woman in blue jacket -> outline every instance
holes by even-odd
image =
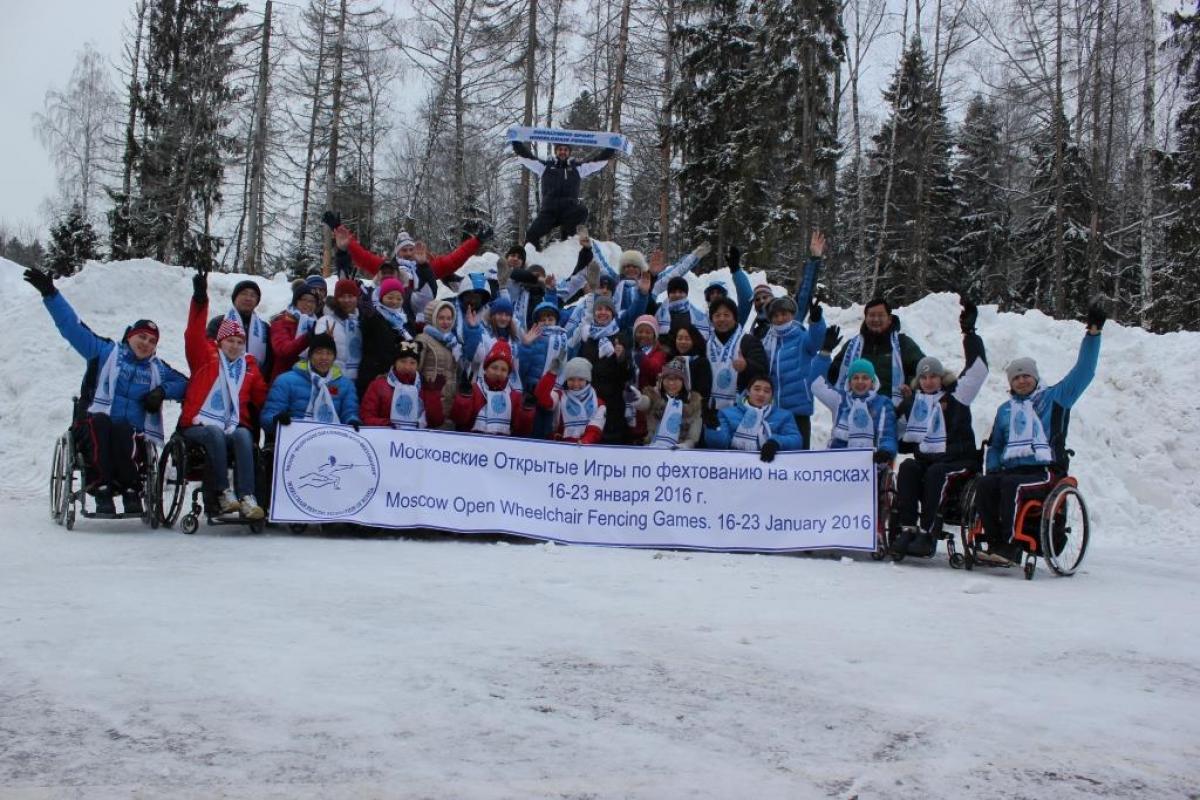
[[[878,394],[879,383],[873,363],[866,359],[856,359],[849,367],[849,377],[845,390],[828,384],[825,376],[830,363],[830,352],[836,345],[840,329],[834,325],[828,331],[818,357],[813,360],[811,370],[813,394],[833,412],[834,427],[829,449],[870,448],[874,450],[874,461],[881,464],[893,461],[898,451],[895,408],[889,399]]]
[[[261,413],[261,425],[268,435],[273,435],[275,423],[286,425],[295,420],[306,420],[334,424],[349,424],[357,430],[361,424],[354,382],[347,378],[336,363],[336,343],[330,334],[316,334],[310,338],[308,359],[299,361],[292,369],[278,377],[272,385]]]
[[[750,378],[745,394],[732,406],[719,410],[717,428],[706,427],[704,435],[705,448],[714,449],[729,449],[760,453],[760,460],[771,463],[779,450],[802,450],[803,440],[792,414],[772,404],[773,386],[769,375],[759,374]]]
[[[76,412],[75,432],[79,446],[86,455],[91,468],[87,488],[96,498],[96,515],[115,515],[114,494],[121,493],[125,514],[142,514],[138,469],[135,462],[134,433],[141,433],[160,447],[163,441],[162,403],[164,399],[182,400],[189,380],[155,355],[160,331],[151,320],[138,320],[127,328],[120,343],[98,336],[81,321],[74,310],[54,286],[51,275],[35,269],[27,269],[24,278],[42,295],[44,304],[61,335],[88,363]]]
[[[1020,557],[1020,546],[1013,541],[1013,526],[1017,509],[1025,500],[1044,496],[1067,471],[1069,460],[1066,448],[1070,411],[1094,378],[1101,345],[1101,331],[1108,315],[1101,306],[1094,304],[1088,308],[1086,319],[1087,329],[1075,365],[1061,381],[1049,386],[1042,386],[1036,362],[1031,358],[1016,358],[1005,368],[1010,387],[1010,400],[998,408],[988,443],[986,473],[976,482],[976,501],[989,550],[976,553],[979,560],[1002,565],[1014,562]]]

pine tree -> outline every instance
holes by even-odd
[[[98,237],[90,222],[85,218],[82,207],[78,204],[74,204],[64,219],[50,230],[50,242],[46,254],[44,264],[57,276],[73,275],[86,261],[98,259],[97,245]]]
[[[1155,303],[1149,315],[1156,330],[1200,330],[1200,227],[1196,224],[1200,216],[1200,12],[1200,2],[1196,10],[1189,14],[1176,13],[1171,16],[1174,43],[1182,53],[1177,72],[1184,87],[1185,104],[1176,119],[1177,147],[1168,157],[1166,167],[1169,183],[1168,196],[1175,215],[1166,228],[1166,263],[1156,276]]]

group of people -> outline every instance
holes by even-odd
[[[932,553],[946,490],[954,476],[982,471],[970,407],[989,374],[984,345],[975,328],[978,309],[964,297],[960,319],[965,367],[954,373],[908,338],[886,300],[870,301],[859,332],[843,343],[839,327],[828,325],[814,292],[827,242],[815,231],[794,296],[777,296],[769,286],[752,287],[735,247],[726,254],[733,287],[711,280],[704,289],[705,307],[691,302],[686,276],[711,249],[705,243],[669,266],[662,255],[625,250],[614,265],[581,231],[574,273],[560,282],[515,245],[488,270],[462,270],[488,232],[469,235],[455,251],[437,257],[403,231],[389,257],[372,253],[334,218],[333,232],[339,273],[368,279],[338,278],[328,294],[328,280],[317,273],[294,283],[290,305],[268,321],[257,315],[260,287],[250,279],[236,284],[228,310],[211,317],[205,273],[195,275],[185,339],[190,380],[157,357],[155,323],[139,319],[114,343],[84,326],[44,272],[27,271],[63,337],[89,362],[79,429],[92,465],[88,480],[99,513],[115,513],[114,497],[121,497],[125,512],[140,509],[133,434],[162,439],[162,401],[182,400],[181,434],[205,448],[213,511],[262,518],[254,487],[253,449],[258,436],[297,420],[410,429],[443,429],[574,442],[750,451],[769,463],[779,451],[809,449],[815,400],[832,413],[831,448],[870,448],[881,466],[911,452],[898,468],[900,534],[892,544],[901,553]],[[1012,519],[1019,500],[1050,485],[1066,468],[1065,439],[1070,410],[1094,375],[1105,312],[1093,305],[1077,364],[1060,383],[1044,386],[1033,359],[1017,359],[1005,368],[1012,396],[996,413],[978,496],[990,547],[983,557],[1012,561]],[[232,457],[235,477],[231,488],[226,467]]]

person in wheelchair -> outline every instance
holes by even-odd
[[[309,359],[299,361],[291,370],[279,376],[271,386],[261,414],[261,423],[268,436],[273,437],[275,423],[286,426],[294,420],[307,420],[331,424],[348,424],[358,430],[361,424],[358,401],[353,381],[346,377],[336,362],[337,346],[333,336],[327,333],[318,333],[309,338]]]
[[[247,335],[239,320],[229,316],[220,321],[214,342],[207,337],[205,321],[208,314],[207,275],[199,272],[193,279],[193,293],[185,336],[185,351],[192,377],[187,390],[180,422],[183,437],[204,447],[206,466],[206,488],[216,495],[220,513],[238,513],[250,520],[262,519],[265,514],[255,496],[255,478],[253,410],[264,406],[268,391],[256,357],[247,352]],[[231,453],[234,459],[236,493],[229,485],[227,464]]]
[[[914,393],[903,401],[897,411],[898,416],[907,418],[907,425],[901,437],[900,452],[911,452],[915,456],[900,465],[897,478],[899,532],[891,544],[892,553],[898,557],[909,555],[930,556],[936,551],[941,508],[952,480],[976,474],[980,468],[980,459],[973,430],[971,405],[989,375],[984,346],[975,329],[978,309],[969,299],[961,298],[962,309],[959,320],[963,338],[964,368],[959,375],[946,371],[939,359],[925,355],[918,364],[913,384]]]
[[[1036,361],[1027,357],[1015,359],[1005,369],[1010,388],[1010,400],[998,408],[987,445],[986,473],[976,481],[976,505],[983,525],[987,551],[979,550],[976,560],[997,565],[1010,565],[1020,558],[1021,544],[1014,541],[1014,521],[1020,505],[1026,500],[1044,497],[1067,472],[1069,461],[1066,443],[1070,411],[1094,378],[1100,350],[1102,328],[1107,318],[1105,308],[1093,302],[1086,314],[1087,329],[1074,366],[1057,384],[1042,386]]]
[[[143,318],[127,327],[119,343],[95,334],[79,317],[53,283],[52,275],[32,268],[25,271],[24,277],[42,296],[43,302],[60,334],[88,363],[71,430],[88,464],[87,489],[95,497],[97,517],[116,515],[114,496],[121,493],[124,514],[141,514],[143,510],[136,433],[161,446],[163,442],[162,404],[164,399],[181,400],[189,380],[156,355],[160,331],[154,322]]]
[[[844,389],[829,384],[826,377],[831,361],[831,351],[837,346],[840,330],[839,326],[832,326],[827,329],[822,349],[809,367],[813,393],[833,413],[834,427],[829,445],[829,449],[869,448],[874,450],[874,461],[879,465],[889,464],[896,456],[898,449],[896,434],[896,412],[890,398],[878,394],[879,383],[873,363],[861,357],[849,364],[847,384]]]

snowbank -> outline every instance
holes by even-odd
[[[1200,497],[1194,465],[1200,422],[1197,398],[1200,376],[1193,356],[1200,348],[1200,333],[1156,335],[1111,323],[1106,328],[1097,378],[1072,415],[1070,443],[1077,453],[1074,466],[1092,510],[1096,545],[1164,542],[1192,547],[1192,526],[1200,511]],[[0,496],[32,496],[44,493],[54,439],[69,423],[71,397],[77,390],[84,366],[80,358],[62,341],[18,265],[0,259],[0,288],[12,306],[0,325],[0,339],[19,348],[19,356],[0,375],[0,449],[5,464],[0,479]],[[183,330],[191,289],[191,270],[140,260],[108,264],[92,263],[74,277],[59,281],[59,287],[87,324],[102,335],[116,337],[137,317],[152,317],[162,328],[161,354],[184,372]],[[1005,397],[1004,364],[1020,355],[1035,355],[1044,379],[1055,381],[1072,366],[1084,329],[1082,323],[1054,320],[1035,310],[1021,315],[998,312],[992,305],[980,309],[979,330],[987,347],[992,376],[976,402],[975,431],[985,436],[995,410]],[[906,333],[952,368],[962,365],[956,296],[937,293],[897,312]],[[530,259],[563,279],[574,267],[579,245],[569,241],[554,243]],[[290,301],[290,284],[281,277],[274,280],[257,279],[263,291],[262,313],[270,317]],[[243,275],[212,274],[210,281],[213,310],[227,307],[230,291]],[[861,321],[861,307],[827,310],[827,318],[851,334]],[[727,271],[689,277],[694,302],[702,303],[703,287],[715,277],[729,281]],[[820,408],[814,420],[814,440],[819,443],[828,439],[829,415]],[[489,253],[471,259],[464,271],[492,266],[497,254]],[[613,243],[600,244],[615,266],[621,249]],[[752,284],[764,281],[762,273],[754,273]]]

